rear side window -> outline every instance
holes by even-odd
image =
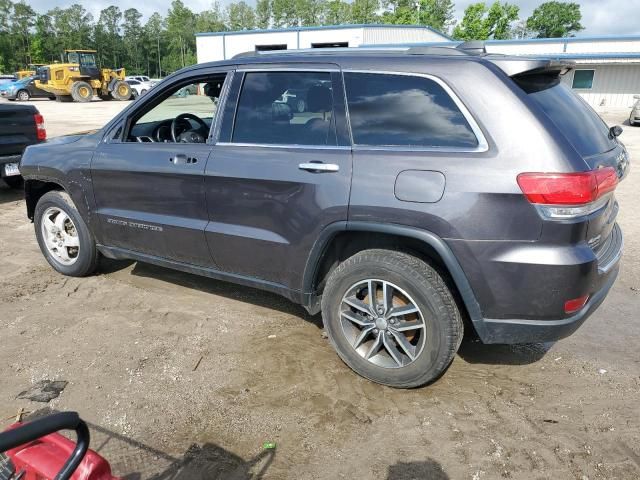
[[[548,88],[533,87],[533,82],[521,82],[521,86],[556,126],[581,156],[587,157],[608,151],[616,147],[615,141],[609,137],[609,130],[607,126],[594,110],[579,96],[572,91],[569,87],[558,81],[552,82]]]
[[[426,77],[387,74],[346,72],[344,76],[353,139],[355,144],[375,146],[401,146],[474,148],[478,146],[478,140],[464,115],[451,97],[440,84]]]
[[[337,145],[334,123],[333,106],[333,95],[330,72],[247,72],[245,76],[239,99],[232,140],[237,143],[330,146]]]

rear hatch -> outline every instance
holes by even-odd
[[[565,74],[572,66],[565,63],[550,61],[547,65],[539,66],[530,71],[519,72],[511,78],[525,91],[534,104],[538,106],[557,128],[560,134],[564,136],[585,163],[584,168],[585,174],[595,174],[595,188],[607,189],[607,193],[600,198],[596,193],[593,198],[593,209],[583,217],[576,215],[574,221],[580,221],[582,217],[587,223],[585,238],[600,260],[605,261],[610,252],[620,248],[622,239],[615,222],[618,208],[613,192],[617,179],[618,183],[627,175],[629,167],[629,158],[624,146],[600,117],[584,100],[561,81],[561,74]],[[604,172],[610,172],[609,179],[605,181],[606,185],[599,184],[601,178],[605,178]]]
[[[36,126],[35,116],[39,112],[34,106],[28,105],[0,104],[0,161],[7,156],[21,155],[24,149],[29,145],[34,144],[39,142]]]

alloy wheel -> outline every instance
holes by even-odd
[[[41,225],[42,235],[44,244],[51,256],[58,262],[65,266],[73,265],[77,260],[80,247],[80,243],[76,227],[69,215],[61,209],[57,207],[50,207],[43,213]]]
[[[366,279],[351,286],[344,295],[340,305],[340,320],[343,332],[347,340],[357,353],[369,362],[384,368],[397,368],[404,367],[414,362],[423,351],[426,337],[426,326],[422,312],[413,299],[402,289],[390,282],[378,279]]]

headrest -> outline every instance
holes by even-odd
[[[329,88],[321,85],[312,86],[308,91],[307,96],[307,110],[311,112],[328,112],[332,110],[332,94]]]

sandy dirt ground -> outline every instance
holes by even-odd
[[[33,411],[46,407],[56,410],[77,410],[92,424],[92,447],[110,459],[115,472],[127,479],[447,479],[640,479],[640,223],[637,209],[640,202],[640,174],[634,166],[617,193],[626,245],[621,276],[603,305],[574,336],[556,343],[512,347],[483,345],[466,339],[447,374],[430,387],[406,391],[381,387],[355,375],[338,358],[322,334],[321,320],[276,295],[136,263],[103,261],[99,273],[87,279],[66,278],[53,272],[40,253],[20,193],[0,186],[0,420],[0,427],[20,408]],[[51,136],[101,125],[127,103],[69,104],[35,102],[45,116]],[[16,397],[42,379],[69,381],[61,395],[45,405]],[[640,128],[625,127],[623,137],[634,159],[640,159]],[[625,111],[604,114],[609,123],[623,123]],[[278,443],[276,450],[263,450],[265,440]]]

